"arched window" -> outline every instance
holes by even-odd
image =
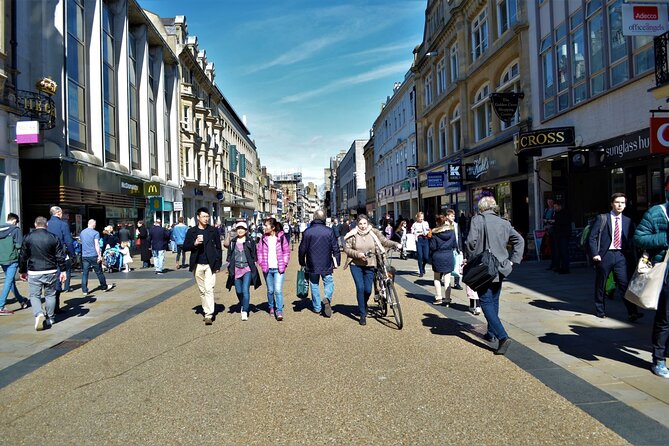
[[[473,101],[472,109],[474,128],[475,141],[477,142],[491,135],[492,133],[491,125],[492,115],[492,109],[489,97],[490,90],[488,82],[478,89]]]
[[[500,92],[520,92],[520,86],[519,63],[517,59],[516,59],[507,66],[500,78],[500,82],[497,91]],[[504,130],[519,123],[519,111],[517,110],[512,120],[508,124],[502,121],[501,124],[501,129]]]
[[[447,127],[448,125],[447,120],[447,116],[445,116],[440,120],[439,127],[439,159],[443,158],[448,154],[447,141]]]
[[[427,160],[427,164],[431,164],[434,160],[434,152],[433,154],[434,146],[434,134],[433,129],[434,128],[430,127],[427,132],[426,142]]]
[[[460,105],[458,104],[454,109],[450,122],[451,136],[452,147],[453,153],[459,151],[461,147],[460,142],[461,127],[460,114]]]

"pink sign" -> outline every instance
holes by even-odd
[[[30,144],[39,143],[39,123],[36,121],[18,121],[16,125],[16,142],[19,144]]]

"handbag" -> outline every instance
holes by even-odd
[[[487,226],[485,216],[481,214],[484,220],[484,250],[468,261],[463,268],[463,272],[462,281],[471,288],[477,292],[482,288],[498,277],[500,262],[490,250],[487,234]]]
[[[454,255],[454,269],[451,273],[452,277],[460,278],[462,275],[462,269],[463,257],[462,253],[456,250],[453,251]]]
[[[140,247],[141,245],[141,239],[137,238],[135,241],[135,243],[136,247]]]
[[[302,267],[297,271],[297,282],[296,286],[297,292],[297,297],[302,298],[307,298],[309,289],[308,284],[308,280],[306,276],[305,269],[306,268]]]

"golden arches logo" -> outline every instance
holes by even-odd
[[[75,179],[76,182],[82,184],[84,183],[84,174],[83,167],[81,166],[76,166]]]

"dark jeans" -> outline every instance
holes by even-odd
[[[241,310],[248,313],[249,309],[250,301],[250,294],[251,272],[247,272],[241,277],[235,279],[234,283],[236,294],[239,300],[241,306]]]
[[[66,279],[63,285],[58,279],[57,284],[57,289],[56,287],[57,292],[63,291],[68,292],[70,289],[72,262],[70,258],[66,262],[66,270],[65,268],[66,275]],[[59,278],[60,272],[61,274],[60,268],[57,268],[57,275]]]
[[[554,236],[553,249],[551,268],[564,271],[569,271],[570,269],[569,250],[568,252],[569,242],[569,236]]]
[[[176,253],[177,253],[176,258],[176,262],[178,265],[181,259],[181,267],[186,267],[186,251],[183,250],[183,244],[178,244],[177,247]]]
[[[367,302],[371,294],[374,276],[374,268],[367,266],[359,266],[352,263],[350,265],[351,273],[355,284],[359,313],[361,317],[366,317],[367,312],[366,305],[367,307]]]
[[[659,297],[658,306],[655,315],[652,331],[652,352],[654,361],[661,360],[665,360],[669,346],[669,285],[665,277],[665,282]]]
[[[421,275],[425,274],[425,266],[428,262],[429,258],[429,240],[425,237],[417,237],[416,244],[417,259],[419,271]]]
[[[487,285],[487,288],[478,290],[480,306],[488,323],[488,333],[491,334],[501,341],[509,337],[503,326],[499,318],[499,300],[501,292],[502,283],[500,279],[500,282],[494,282]]]
[[[615,297],[624,303],[629,315],[635,314],[639,311],[635,305],[623,298],[628,286],[628,270],[626,258],[621,251],[607,251],[602,258],[602,260],[595,265],[596,270],[595,293],[595,307],[597,315],[605,315],[605,286],[607,278],[612,270],[616,283]]]
[[[82,292],[88,293],[88,279],[89,269],[92,268],[96,274],[101,286],[103,289],[107,287],[106,279],[102,271],[101,264],[97,262],[97,257],[82,257]]]

